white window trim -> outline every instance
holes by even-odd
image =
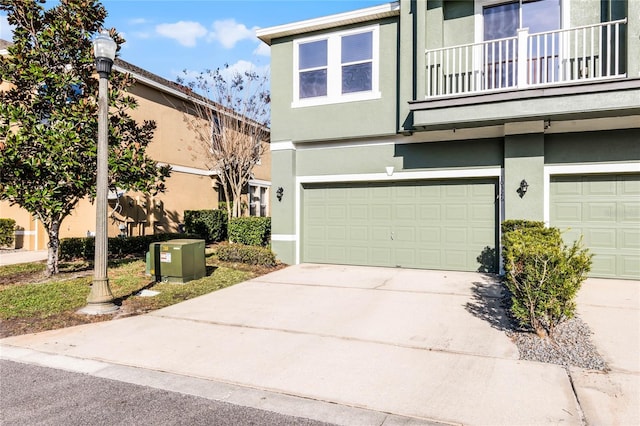
[[[259,209],[264,205],[267,212],[270,213],[269,189],[272,185],[270,181],[261,180],[257,179],[251,179],[248,184],[249,188],[248,192],[249,210],[251,212],[251,204],[253,204],[252,197],[253,199],[252,189],[255,188],[261,189],[265,189],[265,204],[259,202],[258,209]],[[253,216],[256,217],[261,217],[259,216]]]
[[[290,150],[296,150],[296,147],[292,141],[281,141],[279,142],[272,142],[269,144],[269,148],[271,152]]]
[[[379,66],[380,62],[379,41],[379,24],[369,26],[310,37],[295,40],[293,48],[293,99],[291,107],[296,108],[368,100],[382,98],[379,89]],[[345,94],[341,93],[341,45],[341,37],[365,32],[372,32],[372,90]],[[327,40],[327,96],[299,99],[299,45],[320,40]]]
[[[265,187],[267,188],[271,186],[272,185],[271,181],[262,180],[258,179],[250,179],[248,183],[251,186]]]

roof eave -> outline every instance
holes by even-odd
[[[399,15],[400,6],[398,1],[372,7],[317,18],[256,30],[256,36],[266,44],[271,45],[273,39],[289,36],[298,35],[320,30],[330,29],[347,25],[361,23]]]

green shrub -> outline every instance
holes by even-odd
[[[227,224],[228,222],[226,210],[187,210],[184,212],[185,228],[185,232],[199,235],[208,242],[218,242],[226,240],[227,234]]]
[[[545,224],[541,221],[533,221],[521,219],[510,219],[502,222],[501,227],[501,231],[503,236],[509,232],[513,231],[517,229],[545,229]],[[506,264],[507,260],[506,259],[505,254],[509,249],[508,244],[511,242],[503,237],[502,242],[503,247],[502,250],[502,254],[503,264]]]
[[[13,245],[16,226],[16,223],[14,219],[6,218],[0,218],[0,246],[9,246]]]
[[[227,209],[227,205],[229,205],[231,210],[233,210],[233,202],[230,202],[228,203],[224,201],[219,201],[218,204],[218,209],[227,211],[225,210]]]
[[[521,219],[510,219],[502,222],[501,227],[502,234],[506,234],[506,233],[517,229],[530,228],[535,228],[540,229],[545,228],[544,222],[540,221],[533,221]]]
[[[231,242],[248,245],[261,246],[266,246],[269,244],[271,235],[271,217],[240,217],[230,219],[229,224],[229,239]]]
[[[574,242],[570,247],[564,244],[560,230],[556,228],[547,228],[536,226],[523,226],[503,234],[504,263],[506,284],[511,294],[511,312],[521,325],[532,329],[541,337],[552,335],[556,326],[565,320],[573,317],[575,313],[575,297],[591,266],[591,256],[586,249],[582,248],[581,240]]]
[[[217,256],[219,260],[233,262],[240,262],[255,265],[259,265],[271,267],[276,265],[276,261],[274,253],[268,248],[240,244],[234,243],[219,245],[217,251]]]
[[[73,238],[64,238],[60,240],[59,253],[59,259],[65,261],[80,259],[92,259],[94,256],[94,238],[88,237],[79,238],[78,236]]]
[[[149,249],[149,245],[154,242],[160,242],[174,239],[193,238],[199,238],[199,235],[189,234],[167,233],[141,236],[121,237],[114,237],[108,239],[109,258],[123,258],[129,256],[143,256]],[[82,238],[69,238],[61,239],[60,243],[59,256],[60,260],[66,261],[79,259],[88,260],[93,260],[95,252],[95,241],[93,237],[84,237]]]

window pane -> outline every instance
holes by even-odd
[[[366,63],[343,66],[342,69],[342,94],[364,91],[368,91],[372,90],[372,65],[371,61]]]
[[[267,194],[267,188],[260,188],[260,216],[267,216],[267,199],[268,201]]]
[[[305,43],[299,45],[299,69],[304,69],[327,66],[327,40],[320,40],[313,42]]]
[[[522,15],[523,17],[523,27],[528,28],[530,34],[555,30],[560,29],[560,0],[540,0],[523,3]]]
[[[300,72],[300,77],[299,98],[305,98],[323,96],[327,96],[327,72],[325,68],[321,70],[317,70],[304,72]]]
[[[368,32],[366,33],[358,34],[342,37],[341,42],[341,51],[342,63],[345,63],[372,59],[372,32]]]
[[[486,45],[485,58],[485,71],[488,83],[487,89],[491,89],[509,87],[515,84],[517,77],[514,73],[513,65],[513,61],[517,56],[517,41],[501,41]],[[511,37],[516,37],[519,24],[519,2],[504,4],[484,8],[483,12],[484,26],[484,40],[487,41]]]
[[[557,81],[560,77],[560,62],[559,53],[560,41],[558,33],[554,33],[533,37],[528,45],[528,57],[529,61],[528,66],[530,69],[529,82],[543,83],[553,81]],[[538,1],[523,3],[522,9],[523,23],[523,27],[529,28],[529,33],[532,34],[561,29],[560,16],[560,0],[538,0]]]
[[[489,7],[484,8],[483,12],[484,24],[484,41],[492,40],[515,36],[516,36],[519,25],[519,3],[512,3]]]

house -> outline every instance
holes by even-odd
[[[122,235],[141,235],[165,232],[179,232],[185,210],[216,209],[223,198],[222,191],[218,187],[216,172],[207,169],[202,158],[195,154],[196,134],[187,124],[185,114],[192,102],[214,104],[191,92],[188,88],[160,77],[125,61],[116,58],[113,68],[115,72],[129,73],[136,80],[128,93],[138,101],[138,108],[128,112],[137,121],[154,120],[157,126],[153,139],[147,148],[147,155],[162,165],[169,164],[172,170],[171,175],[166,182],[166,192],[154,196],[144,193],[119,191],[109,194],[108,232],[111,237]],[[269,141],[263,141],[264,155],[255,167],[245,195],[245,215],[269,216],[270,160]],[[45,229],[39,221],[17,205],[12,206],[6,201],[0,201],[0,217],[12,218],[17,221],[16,247],[31,250],[41,250],[47,247],[48,239]],[[95,205],[85,198],[62,223],[60,238],[88,236],[95,232]],[[7,54],[5,41],[0,47]]]
[[[585,244],[594,254],[592,276],[640,279],[640,28],[640,2],[628,0],[543,0],[532,2],[496,0],[443,1],[439,0],[402,1],[258,30],[257,36],[272,48],[272,181],[281,197],[272,204],[272,248],[287,263],[311,262],[470,271],[497,270],[500,257],[500,223],[506,219],[538,220],[565,230],[565,238],[572,241],[583,235]]]

